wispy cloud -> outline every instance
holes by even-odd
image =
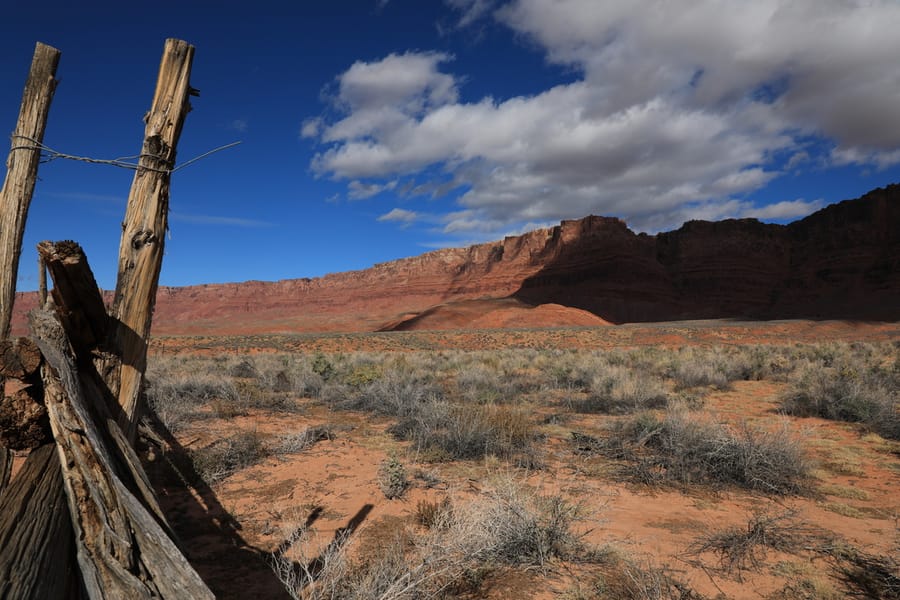
[[[398,184],[398,180],[393,180],[383,184],[373,183],[367,183],[355,180],[348,183],[348,198],[352,200],[357,200],[369,198],[383,192],[392,190],[396,188]]]
[[[399,222],[408,225],[413,223],[422,217],[416,212],[399,208],[395,208],[377,218],[378,222]]]
[[[228,127],[230,129],[240,133],[244,133],[248,131],[249,127],[248,120],[239,118],[240,119],[235,119],[229,122]]]
[[[273,227],[274,224],[264,221],[246,218],[209,215],[188,214],[173,211],[169,214],[171,221],[201,225],[238,227],[249,228],[260,228]]]

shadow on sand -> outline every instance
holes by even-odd
[[[176,542],[194,567],[216,596],[221,599],[236,598],[290,599],[289,595],[270,566],[272,554],[268,551],[248,544],[241,534],[241,526],[221,503],[213,490],[196,471],[187,451],[155,415],[149,413],[141,427],[142,439],[156,456],[144,466],[159,498],[160,504],[177,538]],[[320,574],[327,554],[344,544],[369,515],[373,506],[367,503],[348,522],[346,526],[337,530],[333,539],[320,555],[305,565],[293,564],[294,573],[310,573],[314,579]],[[322,508],[313,508],[301,529],[308,529],[321,515]],[[292,535],[275,551],[281,554],[290,548]]]

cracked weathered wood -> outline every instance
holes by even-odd
[[[56,444],[46,444],[31,452],[18,475],[0,497],[0,599],[69,599],[78,597],[78,583],[73,554],[73,535],[63,486]]]
[[[35,145],[27,139],[42,143],[50,106],[57,83],[55,76],[60,54],[56,49],[38,42],[35,49],[29,75],[25,84],[19,116],[11,142],[11,150],[7,160],[7,173],[0,196],[0,339],[5,339],[9,335],[21,246],[28,212],[36,182],[41,153],[39,149],[28,147]]]
[[[38,244],[37,249],[42,262],[50,272],[53,283],[52,296],[55,306],[55,311],[62,321],[71,342],[76,351],[90,351],[105,342],[109,329],[109,318],[100,292],[83,250],[80,245],[72,241],[51,242],[45,241]]]
[[[154,517],[131,492],[116,473],[116,449],[109,448],[91,410],[104,400],[86,397],[62,326],[57,317],[47,311],[32,311],[31,325],[44,358],[50,368],[44,368],[45,400],[61,460],[64,486],[77,547],[78,562],[83,583],[91,599],[123,598],[213,598],[212,594]]]
[[[5,447],[0,446],[0,498],[2,498],[3,493],[9,483],[11,476],[13,464],[13,452]]]
[[[104,376],[123,410],[120,422],[128,439],[133,441],[140,415],[140,392],[146,361],[147,346],[166,236],[171,170],[175,166],[176,149],[185,117],[190,108],[188,99],[195,91],[188,85],[194,48],[184,41],[168,39],[165,45],[152,107],[146,116],[145,135],[139,163],[130,192],[120,245],[116,288],[112,311],[115,327],[111,340],[111,351],[122,360],[120,365],[109,365]]]

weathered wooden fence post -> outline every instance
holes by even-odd
[[[171,171],[175,163],[176,149],[185,117],[190,109],[189,96],[197,93],[190,86],[189,81],[194,47],[183,41],[169,38],[166,42],[152,106],[146,117],[145,135],[139,163],[130,192],[120,245],[117,280],[112,313],[114,325],[110,349],[114,356],[113,363],[104,369],[107,383],[122,408],[120,424],[128,439],[133,441],[140,416],[141,386],[145,369],[147,346],[166,236]]]
[[[21,246],[28,211],[34,190],[41,153],[34,142],[42,143],[50,106],[57,83],[55,76],[60,54],[59,50],[37,42],[29,75],[25,85],[18,121],[11,142],[11,149],[7,162],[7,173],[0,196],[0,339],[6,339],[9,335]]]
[[[38,42],[35,49],[29,74],[25,84],[19,116],[11,141],[11,150],[7,160],[7,172],[0,195],[0,342],[9,336],[19,262],[26,220],[35,185],[40,157],[40,149],[27,147],[35,145],[31,140],[42,142],[51,102],[57,83],[55,76],[60,56],[60,50]],[[12,462],[12,453],[0,445],[0,493],[8,483]],[[3,378],[0,374],[0,398],[3,398]]]
[[[132,445],[139,412],[139,397],[167,219],[169,179],[191,88],[188,83],[193,48],[183,41],[167,40],[152,109],[148,114],[146,134],[124,224],[114,314],[108,315],[83,251],[75,242],[40,243],[41,270],[48,269],[53,279],[54,307],[29,314],[33,337],[9,342],[0,338],[0,374],[16,379],[27,397],[3,399],[33,403],[12,413],[15,419],[0,429],[17,446],[33,449],[18,476],[0,494],[0,598],[117,598],[212,599],[213,595],[179,550]],[[17,263],[22,235],[17,242],[0,248]],[[41,140],[28,133],[28,145],[37,145]],[[52,438],[40,417],[48,417]],[[110,370],[103,375],[95,369],[98,364]],[[15,269],[8,273],[14,290]],[[6,479],[5,469],[0,469],[0,483]],[[105,353],[98,363],[97,352]]]

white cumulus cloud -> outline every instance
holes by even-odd
[[[620,216],[636,229],[652,231],[678,226],[684,219],[737,217],[786,218],[812,211],[822,203],[793,200],[758,208],[741,198],[779,176],[814,160],[812,139],[824,163],[887,166],[900,163],[900,14],[900,4],[894,0],[699,0],[685,4],[661,0],[515,0],[503,3],[480,0],[446,0],[460,15],[460,26],[491,18],[538,45],[549,62],[563,65],[579,74],[574,80],[528,96],[460,102],[459,89],[464,79],[449,72],[452,56],[441,52],[406,52],[370,62],[358,61],[338,77],[333,103],[340,116],[327,122],[314,120],[303,132],[322,144],[311,165],[318,174],[349,181],[349,197],[370,197],[403,177],[414,177],[421,187],[428,173],[439,173],[441,187],[459,189],[459,212],[446,218],[444,232],[501,231],[528,222],[547,222],[594,213]]]

